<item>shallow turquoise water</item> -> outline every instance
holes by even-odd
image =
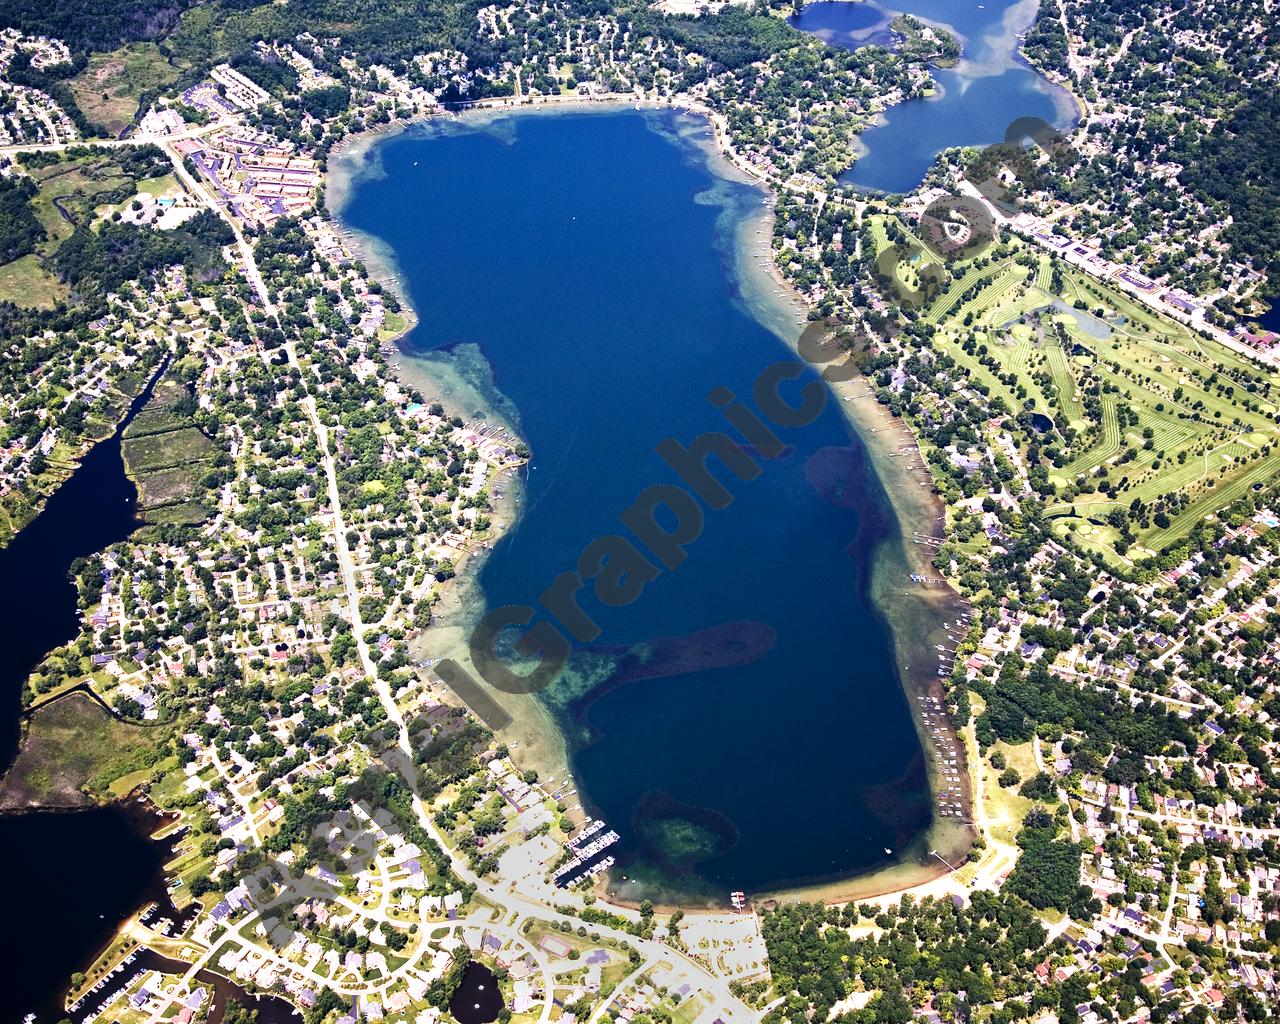
[[[811,427],[778,431],[791,450],[746,482],[719,470],[734,499],[723,511],[706,510],[706,527],[678,569],[661,573],[629,607],[609,608],[584,591],[582,606],[604,630],[592,645],[578,645],[577,671],[548,691],[572,744],[574,772],[590,804],[622,834],[627,863],[616,873],[656,884],[656,890],[712,893],[855,872],[885,861],[884,847],[903,850],[927,827],[931,814],[919,743],[898,680],[888,630],[866,595],[867,567],[876,542],[894,523],[885,496],[831,404]],[[793,357],[780,340],[748,315],[736,292],[726,232],[762,202],[756,190],[716,179],[691,143],[675,138],[693,119],[625,112],[516,118],[435,136],[420,128],[375,149],[382,173],[356,186],[342,219],[389,244],[422,319],[407,345],[420,351],[478,342],[534,453],[519,524],[496,547],[479,578],[488,606],[536,603],[539,594],[598,536],[623,531],[617,516],[649,484],[680,481],[653,449],[667,437],[687,444],[704,431],[729,429],[705,396],[719,385],[750,401],[753,381],[766,366]],[[585,695],[572,689],[591,670],[603,684]]]

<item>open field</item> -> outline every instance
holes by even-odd
[[[158,197],[181,191],[181,187],[176,176],[172,174],[165,174],[160,176],[139,181],[137,187],[138,193],[147,194]]]
[[[157,741],[164,736],[164,727],[149,727],[117,721],[86,693],[71,693],[36,711],[29,721],[20,754],[0,785],[0,808],[11,809],[36,804],[47,807],[71,807],[87,803],[90,795],[106,796],[116,780],[145,768],[155,760]]]
[[[0,301],[9,301],[24,308],[51,309],[69,294],[65,285],[45,270],[38,255],[31,253],[0,267]]]
[[[172,82],[179,74],[168,62],[156,44],[151,42],[135,42],[109,53],[93,53],[86,68],[69,83],[77,103],[90,121],[101,126],[113,137],[117,137],[132,124],[139,109],[139,98]]]
[[[110,202],[117,202],[133,193],[134,179],[123,173],[119,167],[106,158],[80,158],[34,170],[33,175],[39,186],[39,192],[33,202],[37,216],[49,237],[40,248],[40,254],[47,257],[53,254],[61,243],[72,234],[76,224],[90,220],[95,207]]]
[[[190,524],[202,522],[208,513],[199,500],[205,495],[201,480],[211,468],[218,451],[217,446],[195,426],[190,416],[195,406],[183,385],[167,378],[159,383],[146,407],[137,415],[126,430],[122,447],[127,471],[139,489],[139,510],[148,522]]]
[[[920,321],[934,327],[933,348],[953,358],[974,391],[984,393],[1007,419],[991,430],[1010,430],[1022,459],[1046,466],[1048,481],[1036,484],[1057,531],[1073,533],[1086,546],[1127,562],[1129,554],[1156,553],[1185,537],[1196,524],[1274,476],[1277,464],[1269,455],[1280,437],[1278,377],[1242,356],[1161,317],[1101,283],[1014,238],[974,260],[940,268],[952,281],[920,311]],[[892,233],[876,217],[870,226],[873,245],[884,246]],[[926,271],[931,255],[923,253],[911,270],[913,280]]]
[[[27,308],[51,308],[68,296],[68,289],[51,271],[49,261],[78,225],[93,223],[101,207],[113,208],[131,199],[139,190],[161,192],[173,187],[176,179],[166,173],[156,177],[139,178],[124,169],[120,161],[127,159],[99,153],[30,166],[28,171],[40,190],[31,201],[32,211],[45,232],[45,239],[36,245],[36,251],[0,267],[0,302],[8,301]],[[151,165],[139,162],[145,173],[151,170]]]
[[[156,191],[158,183],[173,183],[167,161],[144,157],[135,161],[126,150],[100,151],[28,169],[40,190],[33,201],[35,213],[51,237],[40,250],[43,256],[49,256],[79,223],[91,223],[98,207],[123,203],[141,189]]]
[[[136,424],[131,424],[126,451],[130,469],[139,472],[150,472],[184,466],[192,462],[208,459],[216,452],[216,448],[208,438],[193,426],[187,425],[157,433],[140,433],[132,430]]]

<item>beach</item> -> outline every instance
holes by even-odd
[[[933,546],[909,540],[916,535],[929,539],[945,533],[946,507],[926,471],[908,468],[921,463],[919,456],[909,457],[901,449],[917,445],[909,426],[877,401],[866,377],[829,384],[850,430],[867,451],[880,484],[888,494],[897,526],[878,547],[873,583],[875,602],[890,624],[894,639],[901,681],[914,715],[935,792],[942,774],[938,746],[921,716],[922,698],[942,698],[943,691],[936,667],[935,645],[946,641],[943,622],[955,622],[967,609],[961,597],[949,584],[914,585],[908,582],[912,574],[936,578],[939,572],[931,565]],[[951,873],[945,862],[958,866],[967,856],[977,835],[973,828],[937,816],[918,844],[926,858],[923,864],[899,864],[854,877],[781,889],[758,896],[762,899],[792,900],[803,899],[839,903],[895,894],[929,885]],[[771,203],[737,226],[737,274],[752,313],[795,350],[803,326],[796,314],[808,315],[809,305],[780,272],[771,256],[774,216]],[[759,178],[748,174],[729,158],[718,135],[716,150],[703,143],[714,173],[759,185]],[[970,808],[973,795],[968,771],[959,773],[963,804]],[[956,747],[962,747],[948,721],[947,729]],[[763,265],[757,253],[771,253]]]

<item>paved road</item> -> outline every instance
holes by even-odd
[[[346,529],[337,478],[336,464],[326,428],[319,418],[314,396],[308,393],[301,401],[320,449],[327,485],[331,531],[339,565],[349,615],[362,668],[374,682],[376,695],[397,731],[397,746],[403,767],[400,774],[412,794],[413,806],[419,824],[451,858],[455,874],[463,881],[471,884],[488,900],[520,917],[551,923],[564,919],[553,909],[514,894],[476,876],[469,866],[453,853],[418,792],[409,733],[404,717],[386,680],[380,679],[364,636],[365,628],[359,609],[359,591],[355,567],[346,539]],[[715,1001],[721,1017],[730,1020],[755,1021],[758,1015],[731,993],[728,981],[709,972],[704,966],[679,950],[656,941],[637,938],[628,932],[597,924],[592,929],[617,942],[625,942],[637,948],[650,966],[663,961],[688,967]],[[178,154],[166,146],[181,181],[198,197],[225,218],[234,230],[243,267],[265,310],[273,315],[278,312],[255,260],[252,248],[234,218],[187,172]],[[302,372],[294,344],[288,341],[284,347],[290,365]],[[624,908],[610,908],[616,913],[635,918],[639,915]]]
[[[0,156],[10,156],[22,153],[61,152],[73,147],[86,146],[110,148],[118,148],[153,144],[162,146],[170,143],[202,137],[218,129],[238,122],[233,120],[214,121],[206,125],[193,127],[182,132],[160,137],[144,136],[133,136],[123,139],[77,139],[72,141],[37,145],[22,145],[0,146]]]

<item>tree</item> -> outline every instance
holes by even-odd
[[[222,1019],[224,1024],[256,1024],[258,1017],[257,1009],[252,1010],[237,1001],[233,1000],[228,1002]]]
[[[1020,896],[1037,909],[1055,908],[1066,911],[1079,899],[1081,887],[1079,883],[1082,857],[1079,846],[1069,841],[1057,839],[1057,827],[1052,816],[1037,808],[1028,814],[1016,840],[1023,851],[1009,879],[1008,890]]]

